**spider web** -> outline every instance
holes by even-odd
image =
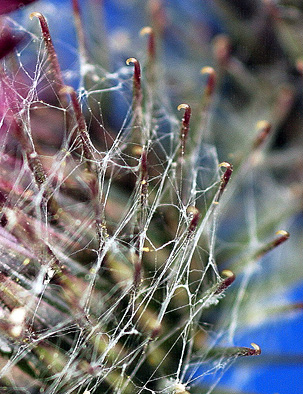
[[[145,74],[148,64],[143,64],[142,81],[144,99],[140,121],[133,93],[133,67],[123,65],[110,73],[98,66],[81,61],[78,94],[91,140],[89,157],[79,131],[79,125],[70,99],[65,109],[54,83],[47,52],[41,35],[28,32],[28,43],[3,62],[5,74],[1,96],[1,192],[3,196],[1,239],[1,378],[6,392],[81,393],[185,393],[187,387],[194,387],[198,379],[195,371],[204,366],[199,379],[227,368],[241,352],[222,352],[216,347],[227,333],[232,345],[240,306],[253,271],[249,269],[245,274],[232,309],[232,318],[218,333],[211,333],[212,341],[205,341],[209,325],[202,320],[202,313],[218,303],[223,296],[218,290],[223,283],[216,262],[216,237],[218,225],[218,194],[222,174],[214,145],[195,142],[195,137],[189,137],[187,154],[180,158],[180,119],[170,106],[164,88],[151,89]],[[246,200],[248,206],[251,250],[257,247],[255,210],[250,202],[252,195],[249,191]],[[48,179],[38,185],[30,162],[37,153]],[[18,118],[33,150],[31,157],[16,136],[14,121]],[[209,128],[208,119],[198,131],[198,142]],[[124,122],[117,128],[112,120],[122,115]],[[75,71],[67,70],[63,76],[75,75]],[[56,203],[56,212],[52,211],[51,201]]]

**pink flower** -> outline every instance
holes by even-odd
[[[0,34],[0,59],[1,59],[11,52],[21,41],[25,36],[21,34],[16,34],[9,29],[4,27]],[[37,0],[0,0],[0,15],[6,14],[16,10],[21,7],[29,4]]]
[[[4,14],[9,13],[16,10],[21,7],[29,4],[37,0],[1,0],[0,3],[0,15]]]
[[[24,37],[24,35],[19,33],[14,32],[7,28],[4,28],[0,33],[0,59],[1,59],[7,55],[12,51],[13,51],[16,46],[21,42]]]

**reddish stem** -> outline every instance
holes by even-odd
[[[181,157],[183,157],[185,153],[185,149],[187,137],[188,135],[190,122],[191,112],[191,107],[187,104],[180,104],[177,108],[178,110],[185,109],[184,115],[182,119],[182,123],[180,135],[181,145]]]
[[[140,32],[140,35],[148,35],[148,40],[147,49],[149,60],[150,61],[154,62],[154,61],[156,57],[156,48],[155,35],[154,31],[151,27],[147,26],[143,28],[142,28]]]
[[[208,74],[207,84],[206,85],[205,90],[205,94],[206,98],[210,98],[213,94],[215,89],[216,83],[216,74],[213,68],[211,67],[205,67],[201,69],[201,74]]]
[[[264,256],[264,255],[272,250],[289,239],[289,234],[287,231],[281,230],[276,233],[279,236],[264,246],[256,252],[255,257],[254,259],[257,260]]]
[[[222,176],[221,179],[220,187],[216,198],[214,202],[218,203],[232,175],[233,167],[230,163],[226,162],[222,162],[220,165],[220,167],[226,167],[226,170]]]
[[[137,108],[141,107],[142,103],[142,99],[141,80],[141,69],[139,61],[135,58],[129,58],[125,61],[127,65],[133,64],[134,66],[133,82],[134,96],[134,100],[136,108]]]
[[[259,148],[265,141],[270,133],[271,129],[271,125],[269,122],[265,121],[261,121],[257,123],[257,127],[259,131],[259,132],[254,142],[253,146],[253,150],[255,150]]]
[[[192,215],[191,221],[188,228],[188,237],[190,237],[195,231],[198,225],[200,214],[199,210],[195,207],[192,206],[188,208],[188,213]]]
[[[87,57],[85,46],[85,36],[81,18],[81,12],[79,2],[78,0],[72,0],[73,9],[75,24],[76,31],[78,39],[79,48],[79,52],[81,56],[82,63],[86,61]]]
[[[58,90],[62,89],[63,85],[64,87],[63,79],[60,66],[58,60],[56,51],[53,44],[48,25],[46,19],[41,13],[37,12],[33,12],[30,16],[30,19],[33,19],[33,17],[37,17],[39,20],[44,41],[47,51],[50,63],[52,70],[54,81],[58,86]]]
[[[218,295],[225,291],[234,281],[236,277],[234,273],[232,271],[228,270],[224,270],[223,272],[222,270],[222,274],[226,276],[226,277],[219,285],[217,289],[214,294],[217,295]]]
[[[85,119],[76,93],[74,89],[69,86],[65,86],[61,91],[62,93],[69,94],[70,96],[77,123],[79,135],[81,139],[83,147],[85,157],[88,161],[87,164],[91,172],[93,172],[93,162],[95,159],[94,150],[95,150],[91,141],[88,133]]]

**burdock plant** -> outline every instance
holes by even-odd
[[[210,64],[201,64],[201,75],[187,63],[176,70],[163,71],[161,56],[166,43],[165,30],[174,27],[160,1],[149,1],[147,15],[150,26],[141,26],[142,51],[128,55],[111,73],[106,51],[124,39],[122,35],[111,41],[102,37],[104,48],[90,42],[79,1],[73,0],[69,8],[73,14],[78,39],[79,89],[69,82],[70,74],[61,70],[48,22],[38,1],[0,1],[0,14],[6,14],[30,3],[30,34],[11,18],[3,17],[0,41],[1,69],[1,167],[0,190],[1,214],[0,332],[1,393],[113,393],[211,393],[218,382],[209,383],[207,376],[228,366],[238,358],[261,355],[258,337],[240,345],[234,340],[236,330],[251,319],[261,321],[263,308],[255,309],[252,283],[261,268],[259,263],[290,236],[279,227],[299,206],[285,183],[277,187],[270,146],[275,131],[286,116],[291,105],[291,89],[282,88],[277,97],[271,96],[274,80],[264,84],[261,72],[255,76],[233,55],[230,40],[226,35],[218,35],[207,48]],[[236,118],[234,135],[227,138],[221,133],[232,117]],[[187,52],[191,44],[195,63],[197,40],[181,35]],[[288,164],[280,155],[276,163],[286,180]],[[216,1],[219,10],[233,14],[228,1]],[[102,1],[90,1],[91,14],[101,12]],[[238,103],[227,103],[230,97],[227,89],[231,88]],[[275,11],[266,4],[263,9],[269,19]],[[189,81],[189,76],[199,81],[199,91]],[[270,279],[264,275],[265,288],[270,287]],[[224,122],[220,109],[230,117]],[[262,96],[262,109],[256,105]],[[243,111],[237,111],[240,99]],[[267,114],[269,121],[261,120]]]

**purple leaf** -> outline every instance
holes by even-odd
[[[6,28],[1,31],[0,36],[0,59],[1,59],[7,55],[17,47],[19,43],[23,40],[24,36],[23,34],[15,33],[10,30]]]
[[[4,14],[9,13],[18,9],[19,8],[34,2],[35,0],[0,0],[0,15]]]

